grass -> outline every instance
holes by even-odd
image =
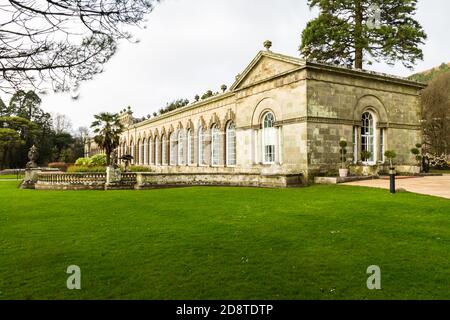
[[[16,179],[20,180],[24,178],[24,175],[20,174],[19,175],[13,174],[8,174],[6,175],[0,175],[0,180],[3,179]]]
[[[268,189],[200,187],[143,191],[38,191],[17,189],[17,182],[0,182],[0,299],[450,299],[450,200],[407,193],[392,195],[383,190],[344,186],[317,186],[299,189]],[[67,267],[74,264],[81,267],[82,290],[66,289]],[[371,265],[380,265],[382,276],[382,290],[368,290],[366,269]]]

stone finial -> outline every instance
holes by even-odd
[[[270,49],[272,46],[272,42],[269,40],[267,40],[263,43],[265,44],[263,44],[267,51],[270,51]]]
[[[224,83],[221,87],[222,92],[225,92],[227,89],[227,87]]]

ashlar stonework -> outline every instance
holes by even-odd
[[[415,161],[410,152],[411,147],[422,141],[420,122],[419,96],[424,84],[393,76],[314,62],[267,51],[260,51],[249,65],[237,78],[235,83],[226,92],[145,121],[135,122],[131,111],[122,114],[121,119],[126,126],[118,150],[119,158],[128,153],[134,157],[133,164],[151,167],[155,173],[192,173],[184,176],[188,179],[196,174],[207,174],[216,173],[219,180],[224,174],[301,175],[303,184],[313,181],[314,176],[336,173],[340,165],[339,142],[342,137],[348,141],[348,157],[351,162],[350,172],[357,174],[364,172],[378,172],[384,170],[384,150],[395,150],[398,156],[397,165],[401,172],[412,173],[417,170]],[[89,143],[86,147],[86,156],[100,150]],[[362,159],[361,151],[370,151],[370,158]]]

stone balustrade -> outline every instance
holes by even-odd
[[[300,186],[305,184],[302,175],[274,174],[240,173],[220,172],[222,173],[173,173],[147,172],[145,173],[120,173],[120,180],[112,183],[108,183],[106,173],[39,173],[37,179],[34,189],[47,190],[103,190],[126,189],[146,189],[183,186],[234,186],[257,187],[281,187]]]
[[[106,182],[106,173],[40,173],[37,178],[37,181],[35,185],[35,189],[52,189],[73,190],[82,189],[103,190]]]

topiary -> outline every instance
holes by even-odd
[[[391,150],[387,150],[384,154],[385,157],[389,160],[390,164],[390,167],[392,170],[393,166],[393,161],[396,157],[397,155],[395,151]]]

